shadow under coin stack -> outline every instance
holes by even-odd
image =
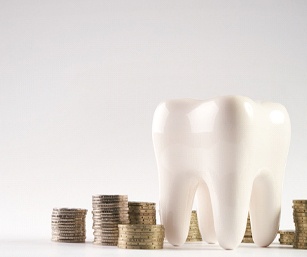
[[[51,220],[52,230],[52,241],[60,242],[75,243],[80,243],[85,242],[86,236],[86,217],[87,211],[86,209],[68,208],[53,208]]]
[[[293,200],[293,215],[295,226],[295,234],[294,236],[293,247],[299,249],[307,249],[307,200]]]
[[[254,243],[252,236],[251,225],[250,220],[250,216],[248,213],[247,223],[245,232],[244,237],[242,241],[242,243]]]
[[[92,205],[93,209],[92,214],[93,214],[94,244],[109,246],[116,246],[118,242],[118,224],[129,224],[128,207],[128,195],[93,195],[92,198]]]
[[[130,224],[144,224],[155,225],[156,223],[156,207],[155,203],[145,202],[128,202],[129,210],[129,216]]]
[[[198,241],[202,241],[202,239],[201,234],[199,230],[197,214],[196,210],[193,210],[191,214],[191,217],[189,231],[188,236],[186,240],[188,242]]]
[[[164,241],[165,233],[164,226],[162,225],[135,224],[134,224],[128,225],[118,225],[119,229],[118,247],[125,249],[162,249]]]
[[[294,234],[295,234],[294,230],[281,230],[278,232],[280,235],[280,236],[279,240],[280,244],[285,245],[293,245],[294,239]]]

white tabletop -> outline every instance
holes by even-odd
[[[212,257],[216,256],[220,257],[227,256],[268,256],[273,257],[278,256],[307,256],[307,250],[302,250],[294,249],[290,246],[283,246],[276,242],[269,247],[265,248],[260,248],[253,244],[241,244],[236,250],[224,250],[217,245],[209,245],[204,242],[187,243],[180,248],[174,247],[167,243],[164,244],[164,249],[160,250],[130,250],[120,249],[116,247],[107,247],[94,245],[89,241],[85,243],[75,244],[71,243],[60,243],[52,242],[48,239],[43,240],[43,239],[36,240],[32,239],[22,240],[9,240],[0,240],[0,249],[1,257],[15,256],[26,256],[37,257],[46,256],[50,257],[55,256],[63,256],[67,257],[71,256],[76,257],[87,256],[89,257],[114,256],[118,257],[123,256],[131,256],[135,257],[140,256],[156,256],[179,256],[177,257],[186,256],[208,256]]]

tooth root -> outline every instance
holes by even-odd
[[[252,192],[250,208],[250,216],[252,229],[253,239],[255,243],[259,246],[263,247],[267,246],[271,244],[275,238],[279,228],[280,215],[281,203],[281,182],[278,181],[280,178],[272,176],[272,172],[262,172],[254,181]],[[277,172],[280,174],[282,172]]]
[[[210,188],[210,193],[212,192],[212,201],[215,229],[219,245],[225,249],[235,249],[241,242],[245,231],[251,193],[252,183],[252,179],[244,176],[245,170],[241,171],[231,172],[226,176],[225,174],[218,179],[215,179],[212,190]]]
[[[160,197],[160,209],[161,221],[165,228],[165,236],[169,243],[176,246],[180,246],[185,242],[188,235],[189,228],[193,202],[198,183],[197,179],[193,178],[190,174],[182,175],[185,172],[178,172],[177,174],[173,171],[164,171],[159,174],[165,174],[160,176],[160,195],[163,197]]]
[[[196,193],[197,197],[197,201],[198,203],[197,205],[198,219],[199,227],[202,237],[203,240],[209,243],[216,243],[217,241],[214,226],[212,207],[211,203],[210,194],[206,183],[201,183],[198,188]]]

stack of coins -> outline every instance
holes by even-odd
[[[188,236],[186,240],[187,242],[198,241],[202,241],[202,238],[199,229],[198,222],[197,213],[194,209],[191,214],[191,217],[189,231]]]
[[[155,203],[147,202],[128,202],[129,210],[129,214],[130,224],[144,224],[155,225],[156,223],[156,207]]]
[[[307,200],[293,200],[293,215],[295,226],[295,232],[293,246],[295,248],[303,249],[307,249]]]
[[[118,241],[118,224],[129,224],[128,207],[128,195],[93,195],[92,198],[92,205],[93,209],[92,214],[93,214],[94,244],[97,244],[109,246],[116,246]]]
[[[294,239],[294,234],[295,234],[294,230],[281,230],[278,232],[280,235],[280,236],[279,240],[280,244],[285,245],[293,245]]]
[[[53,208],[51,219],[52,233],[52,241],[60,242],[75,243],[85,242],[86,236],[86,226],[85,224],[87,211],[86,209],[64,208]]]
[[[125,249],[162,249],[165,235],[165,233],[163,225],[159,225],[137,224],[130,224],[128,225],[118,225],[119,229],[118,247]]]
[[[244,237],[242,241],[242,243],[254,243],[252,236],[251,225],[250,220],[250,216],[248,213],[247,223],[245,232]]]

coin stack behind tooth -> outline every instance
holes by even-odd
[[[163,225],[159,225],[137,224],[130,224],[128,225],[118,225],[119,229],[118,247],[125,249],[162,249],[165,235],[165,233]]]
[[[188,236],[186,240],[187,242],[196,241],[202,241],[202,238],[199,229],[198,222],[197,213],[194,209],[191,214],[191,217],[189,231]]]
[[[75,243],[85,242],[86,236],[86,227],[85,223],[87,210],[86,209],[64,208],[53,208],[51,219],[52,233],[52,241],[60,242]]]
[[[252,236],[251,225],[250,220],[250,216],[248,213],[247,224],[243,240],[242,239],[242,243],[254,243]]]
[[[280,236],[279,240],[280,244],[285,245],[293,245],[294,239],[294,234],[295,234],[294,230],[281,230],[278,232],[280,235]]]
[[[293,215],[295,226],[295,233],[294,237],[293,246],[294,248],[303,249],[307,249],[307,200],[293,200]]]
[[[156,223],[156,207],[155,203],[147,202],[128,202],[129,210],[129,214],[130,224],[144,224],[155,225]]]
[[[128,207],[128,195],[93,195],[92,198],[93,214],[94,244],[107,245],[112,246],[116,246],[118,242],[118,224],[129,224]]]

